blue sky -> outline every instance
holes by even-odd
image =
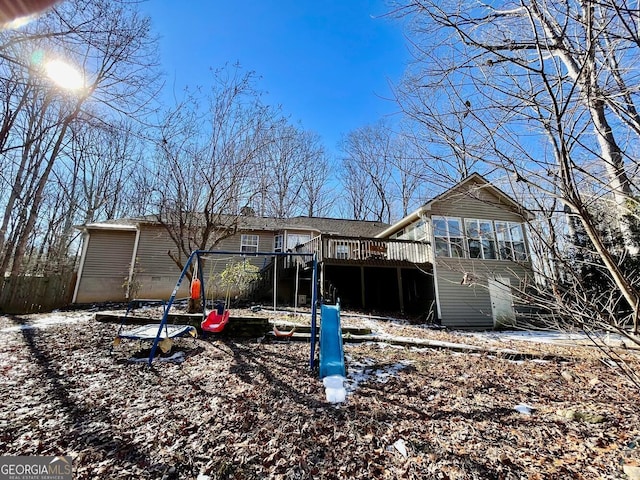
[[[383,0],[237,0],[232,2],[205,0],[188,1],[150,0],[141,4],[142,11],[151,17],[154,31],[160,36],[160,56],[169,91],[174,88],[178,95],[184,86],[208,85],[211,70],[238,61],[245,69],[254,71],[262,77],[259,87],[268,92],[267,102],[282,105],[284,112],[305,128],[320,134],[329,152],[335,153],[337,143],[343,134],[396,112],[398,108],[392,100],[389,82],[398,82],[409,57],[400,23],[381,17],[387,10]]]

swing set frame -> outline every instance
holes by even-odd
[[[191,265],[196,262],[197,271],[195,274],[200,281],[200,295],[203,300],[203,319],[206,318],[206,300],[204,295],[205,289],[201,258],[202,256],[219,255],[230,255],[244,257],[287,257],[292,258],[299,257],[308,259],[312,261],[311,310],[311,338],[309,366],[312,370],[315,365],[315,359],[317,324],[318,294],[318,262],[316,253],[280,252],[246,252],[215,250],[196,250],[191,253],[184,266],[170,297],[165,306],[161,322],[158,326],[157,334],[153,342],[148,361],[148,364],[151,365],[156,354],[158,345],[162,339],[162,333],[167,324],[170,310],[176,299],[177,294],[183,281],[187,274]],[[274,270],[274,277],[276,277],[275,268]]]

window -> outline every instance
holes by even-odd
[[[311,237],[307,234],[287,234],[287,238],[286,245],[288,250],[295,251],[296,246],[304,244],[310,241]]]
[[[435,255],[437,256],[461,258],[464,257],[463,239],[461,226],[461,222],[459,218],[445,217],[436,217],[432,217],[435,241]]]
[[[469,258],[492,259],[497,259],[496,244],[492,222],[488,220],[465,219],[465,228],[468,248]]]
[[[526,251],[524,241],[523,229],[521,224],[512,222],[506,222],[496,221],[495,223],[496,235],[498,243],[498,249],[501,260],[510,260],[521,261],[526,260]]]
[[[259,236],[251,234],[241,234],[241,252],[253,253],[258,251],[258,246]]]
[[[343,244],[337,244],[336,247],[336,258],[339,259],[348,259],[349,257],[349,245]]]
[[[415,223],[404,228],[404,229],[397,233],[395,238],[406,240],[419,241],[425,240],[427,236],[426,224],[425,224],[424,220],[420,220]]]
[[[283,235],[281,234],[277,234],[274,238],[274,252],[282,252],[283,244]]]
[[[480,219],[464,219],[464,233],[461,227],[462,223],[460,218],[432,216],[435,245],[435,256],[490,260],[494,259],[518,261],[525,261],[527,257],[522,224],[513,222],[484,220]]]

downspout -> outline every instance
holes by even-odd
[[[72,300],[72,303],[76,303],[80,284],[82,276],[84,266],[90,238],[90,234],[86,227],[83,231],[83,237],[82,250],[79,268],[76,283]]]
[[[134,245],[130,267],[129,271],[129,275],[127,285],[125,296],[126,299],[130,300],[130,291],[131,285],[134,279],[136,259],[140,236],[140,227],[138,224],[136,227],[136,236],[134,241]]]

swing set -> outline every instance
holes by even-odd
[[[179,289],[191,266],[195,266],[190,287],[190,295],[192,299],[203,299],[203,319],[200,326],[205,332],[221,332],[229,322],[230,290],[228,285],[223,306],[219,304],[207,314],[204,279],[201,260],[205,257],[219,255],[247,257],[270,257],[301,258],[312,262],[311,305],[311,337],[310,368],[314,369],[315,357],[317,324],[316,326],[318,290],[318,264],[316,254],[310,253],[282,252],[242,252],[211,250],[196,250],[191,253],[184,266],[170,297],[165,306],[160,324],[146,327],[157,328],[147,364],[151,365],[156,354],[158,347],[167,336],[167,323],[170,310],[174,303]],[[289,332],[283,332],[274,327],[274,334],[278,337],[291,337],[295,331],[295,327]],[[277,280],[277,262],[274,262],[274,310],[276,302],[276,292],[275,287]],[[296,277],[296,295],[297,293],[297,275]]]

